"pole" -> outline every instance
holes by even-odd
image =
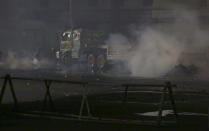
[[[8,79],[10,87],[10,88],[14,102],[14,110],[17,110],[18,106],[18,103],[17,98],[15,93],[13,84],[11,79],[12,79],[10,75],[9,74]]]
[[[0,104],[1,104],[4,94],[7,83],[8,79],[8,75],[6,75],[4,79],[4,82],[1,90],[0,99]]]
[[[163,86],[163,93],[162,91],[161,101],[159,107],[158,116],[157,121],[157,125],[160,126],[161,125],[162,117],[162,113],[165,99],[166,92],[167,88],[167,86],[166,84],[164,88]]]
[[[167,87],[170,99],[172,108],[173,109],[176,121],[177,123],[178,121],[178,115],[177,111],[174,97],[172,89],[172,86],[170,82],[166,82]]]
[[[128,92],[128,90],[129,86],[128,85],[125,87],[125,91],[124,94],[125,92],[123,101],[124,103],[127,102]]]
[[[69,8],[70,22],[71,27],[72,31],[74,27],[73,20],[73,10],[72,6],[73,8],[72,3],[73,3],[72,0],[69,0]]]

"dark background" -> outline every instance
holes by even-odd
[[[6,52],[10,50],[29,52],[34,51],[41,51],[46,52],[51,50],[51,48],[58,48],[58,39],[59,33],[70,28],[71,22],[70,18],[71,13],[70,4],[70,0],[2,0],[0,3],[0,47],[2,52]],[[96,29],[108,32],[122,32],[127,29],[127,26],[132,24],[143,25],[149,25],[150,23],[167,22],[172,22],[172,18],[152,18],[152,11],[166,11],[171,10],[168,8],[157,6],[164,2],[157,2],[161,0],[72,0],[72,13],[74,29],[75,28]],[[195,6],[203,8],[207,7],[207,0],[199,0],[198,4],[195,4]],[[187,0],[181,3],[193,4]]]

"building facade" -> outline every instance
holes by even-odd
[[[208,16],[207,12],[208,8],[208,0],[137,0],[66,0],[8,0],[5,2],[1,1],[0,8],[0,13],[2,18],[0,22],[0,39],[1,45],[2,50],[6,49],[33,50],[45,50],[58,47],[58,35],[59,33],[72,27],[77,28],[83,28],[100,30],[110,32],[120,32],[126,30],[127,26],[131,24],[142,25],[147,25],[155,23],[165,23],[172,22],[172,10],[171,6],[173,2],[177,5],[182,5],[187,8],[196,9],[200,11],[205,22],[208,23]]]

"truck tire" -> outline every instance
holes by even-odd
[[[92,73],[96,72],[94,71],[95,61],[95,56],[93,54],[89,54],[88,57],[88,62],[87,60],[88,64],[88,72]]]
[[[97,56],[97,72],[102,73],[103,71],[103,70],[105,63],[105,58],[103,54],[101,54]]]

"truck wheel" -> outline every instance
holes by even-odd
[[[100,54],[97,58],[97,68],[98,72],[101,72],[99,73],[103,72],[103,70],[105,63],[105,59],[104,55]]]
[[[89,54],[91,55],[88,55],[88,72],[94,73],[94,72],[95,58],[93,54]]]

